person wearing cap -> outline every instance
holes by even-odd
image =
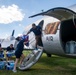
[[[25,39],[20,39],[18,44],[17,45],[15,53],[16,58],[14,67],[12,71],[15,72],[17,72],[16,68],[19,60],[20,58],[20,66],[24,58],[25,57],[23,53],[22,53],[24,48],[24,44],[25,46],[28,41],[25,41]]]
[[[35,49],[37,49],[37,44],[38,46],[39,41],[41,38],[41,33],[42,35],[41,28],[40,26],[36,26],[33,22],[32,27],[29,31],[28,31],[26,35],[27,35],[31,32],[33,32],[35,35],[36,42],[35,45]]]

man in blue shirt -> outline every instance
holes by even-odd
[[[41,38],[41,33],[42,35],[41,28],[40,26],[36,26],[33,22],[32,27],[28,32],[27,35],[31,32],[33,32],[35,34],[36,44],[35,45],[37,50],[37,47],[38,43]]]

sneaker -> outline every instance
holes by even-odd
[[[13,69],[12,71],[15,73],[18,71]]]
[[[25,67],[25,65],[21,64],[20,67]]]

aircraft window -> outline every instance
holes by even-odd
[[[45,28],[44,33],[47,34],[56,34],[56,33],[58,29],[59,23],[61,22],[56,22],[52,23],[48,23]]]

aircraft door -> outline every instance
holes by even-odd
[[[41,20],[38,25],[39,26],[41,27],[41,31],[42,31],[44,22],[44,20]],[[41,37],[38,43],[39,46],[43,47],[42,37]],[[43,33],[42,34],[43,36]]]
[[[56,53],[57,54],[58,53],[62,54],[60,53],[64,53],[64,52],[61,45],[60,38],[60,21],[56,21],[58,22],[49,23],[46,25],[45,26],[43,33],[42,39],[44,50],[45,48],[45,52],[51,54],[51,53],[55,54]]]
[[[37,63],[37,62],[41,56],[43,52],[43,48],[41,48],[37,50],[32,50],[31,53],[26,56],[22,63],[18,68],[21,70],[26,70],[33,66],[33,65]]]

